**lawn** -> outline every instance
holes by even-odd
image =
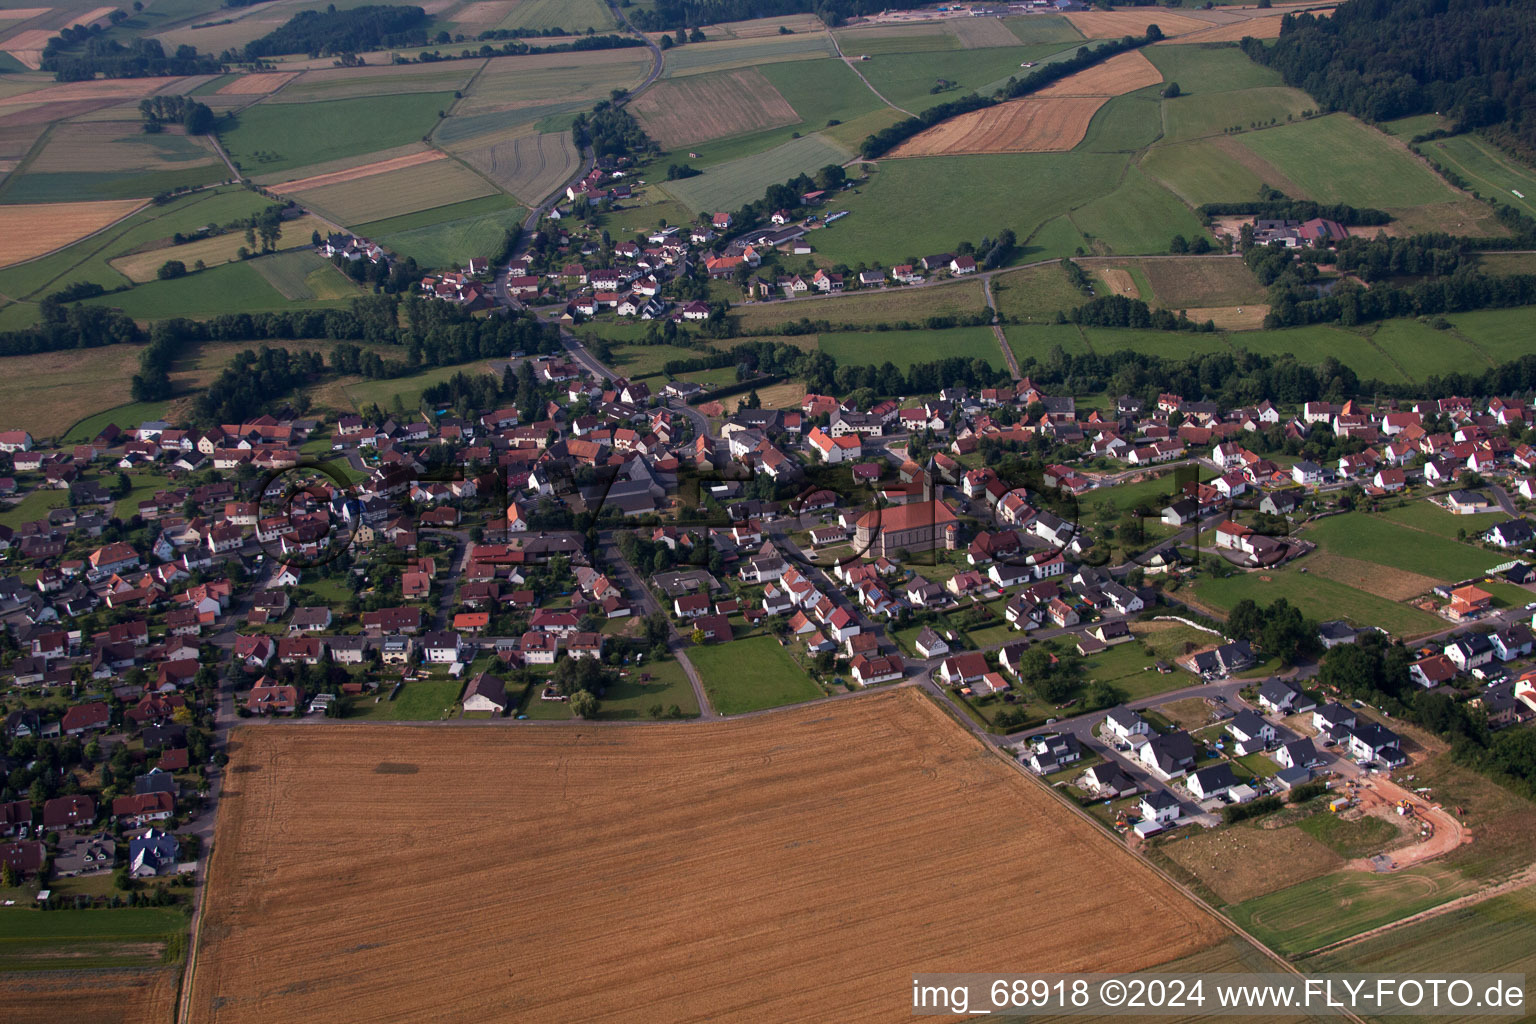
[[[69,506],[69,495],[67,491],[45,488],[39,488],[27,494],[19,501],[0,510],[0,524],[13,528],[44,517],[51,509]]]
[[[351,699],[345,717],[400,721],[433,721],[452,716],[458,709],[457,701],[466,681],[462,679],[442,680],[413,680],[404,683],[399,693],[392,702],[387,697],[394,683],[382,680],[377,695],[383,699],[374,703],[374,695],[368,694]]]
[[[700,674],[711,706],[723,716],[807,701],[822,696],[821,688],[795,664],[786,650],[771,635],[690,648],[688,657]]]
[[[458,373],[465,373],[471,376],[489,372],[484,362],[476,362],[428,368],[418,373],[395,378],[374,380],[354,379],[341,383],[340,389],[356,411],[375,403],[382,409],[390,411],[414,411],[419,404],[421,392],[432,385],[447,381]]]
[[[438,113],[452,104],[454,96],[450,93],[407,94],[309,103],[300,107],[264,102],[241,111],[236,127],[221,132],[221,141],[231,157],[246,175],[267,174],[383,150],[422,139],[438,123]]]
[[[815,235],[816,248],[831,262],[896,264],[909,257],[953,250],[961,240],[979,242],[1009,227],[1020,241],[1018,259],[1029,262],[1074,253],[1075,228],[1034,237],[1038,229],[1066,209],[1115,190],[1126,158],[1123,154],[1062,153],[947,156],[882,161],[870,181],[838,197],[838,207],[848,209],[851,215]]]
[[[1477,515],[1467,516],[1454,514],[1427,500],[1410,499],[1401,507],[1392,507],[1381,513],[1379,517],[1407,527],[1427,532],[1448,540],[1456,540],[1458,532],[1464,530],[1471,534],[1490,527],[1503,520],[1503,513],[1494,513],[1487,516]]]
[[[674,360],[698,358],[706,354],[694,349],[671,345],[613,345],[610,349],[612,356],[605,364],[630,377],[645,377],[660,373],[665,362]],[[717,371],[726,376],[731,375],[723,371]]]
[[[680,663],[675,658],[660,662],[651,662],[638,669],[631,666],[620,680],[607,688],[602,697],[598,717],[603,720],[634,720],[651,718],[651,709],[658,705],[667,708],[675,704],[687,717],[697,716],[699,709],[694,691]],[[651,675],[649,682],[640,682],[641,673]]]
[[[1105,651],[1081,659],[1085,683],[1104,682],[1114,687],[1124,701],[1137,700],[1185,685],[1189,679],[1179,673],[1165,674],[1157,672],[1153,666],[1157,659],[1147,656],[1140,642],[1132,641],[1112,647]]]
[[[163,419],[168,405],[163,402],[140,402],[121,405],[95,413],[75,423],[66,433],[63,443],[77,443],[93,440],[108,424],[114,424],[123,429],[134,428],[144,421]]]
[[[186,917],[178,910],[167,908],[126,908],[47,912],[18,907],[0,909],[0,970],[74,969],[135,966],[160,963],[163,946],[174,935],[186,932]]]
[[[1407,207],[1454,201],[1458,196],[1438,175],[1418,161],[1402,143],[1348,115],[1342,113],[1240,135],[1242,145],[1275,167],[1314,199],[1366,207]]]
[[[984,360],[997,369],[1006,364],[992,330],[986,327],[968,327],[936,331],[923,330],[862,332],[821,334],[820,348],[843,365],[881,364],[890,361],[903,371],[914,364],[955,357]]]

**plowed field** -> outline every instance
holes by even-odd
[[[916,690],[907,689],[736,721],[672,726],[520,728],[252,727],[237,730],[220,812],[189,1016],[203,1024],[413,1021],[890,1021],[909,1015],[912,971],[963,969],[999,958],[1040,971],[1133,970],[1165,962],[1222,940],[1224,930],[1110,839],[983,747]]]

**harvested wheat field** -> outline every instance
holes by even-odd
[[[216,94],[245,96],[252,95],[269,95],[298,76],[298,72],[280,72],[278,73],[265,73],[243,74],[218,89]]]
[[[91,202],[0,205],[0,266],[9,266],[44,254],[72,243],[128,215],[146,204],[142,199]]]
[[[0,1006],[4,1007],[6,1024],[57,1024],[62,1021],[90,1020],[94,1024],[166,1024],[173,1019],[180,971],[172,967],[146,970],[55,971],[0,973]]]
[[[0,10],[0,21],[30,20],[35,17],[39,17],[50,12],[53,8],[43,7],[41,8],[24,8]]]
[[[270,186],[272,191],[279,192],[297,191],[350,182],[373,176],[429,163],[447,158],[442,151],[428,149],[389,159],[333,172],[288,181]]]
[[[1235,42],[1249,36],[1260,39],[1270,39],[1279,38],[1282,14],[1268,17],[1251,18],[1214,27],[1182,37],[1176,41],[1180,44],[1191,44],[1211,42]],[[1311,12],[1319,15],[1331,13],[1331,10]]]
[[[801,119],[793,108],[764,76],[753,67],[728,72],[661,81],[634,101],[629,108],[639,119],[646,131],[664,147],[681,146],[796,123]]]
[[[1075,96],[1095,96],[1108,97],[1126,94],[1162,81],[1162,75],[1140,50],[1117,55],[1102,63],[1068,76],[1033,95],[1040,98]]]
[[[1086,39],[1116,39],[1127,35],[1142,36],[1149,24],[1157,24],[1165,37],[1187,34],[1210,28],[1210,22],[1156,8],[1140,8],[1117,11],[1093,11],[1068,13],[1064,15]]]
[[[413,1021],[891,1021],[909,1014],[911,972],[971,969],[983,947],[1039,971],[1134,970],[1219,943],[1226,931],[1122,848],[984,747],[914,688],[740,720],[640,727],[462,728],[246,727],[235,732],[215,843],[189,1015],[203,1024]],[[988,883],[980,886],[964,866],[985,863]]]
[[[30,29],[16,34],[0,44],[0,49],[9,54],[29,69],[37,70],[41,67],[42,50],[49,39],[58,34],[57,30],[41,29]]]
[[[901,144],[888,154],[892,158],[963,154],[1050,152],[1070,150],[1082,140],[1095,113],[1107,101],[1107,97],[1074,97],[1043,99],[1030,97],[971,112],[938,124]]]

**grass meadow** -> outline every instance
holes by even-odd
[[[686,654],[701,676],[709,704],[721,715],[730,715],[802,702],[823,696],[821,689],[792,659],[775,637],[759,636],[722,644],[711,644],[690,648]]]
[[[892,363],[904,370],[914,364],[955,357],[984,360],[996,368],[1002,368],[1006,363],[992,331],[989,327],[965,327],[943,330],[883,331],[821,334],[819,346],[841,364],[854,365]]]
[[[422,139],[438,123],[438,112],[446,110],[453,102],[452,92],[336,100],[306,104],[301,109],[274,103],[260,103],[239,112],[237,126],[221,133],[222,144],[245,175],[268,174],[379,151]]]

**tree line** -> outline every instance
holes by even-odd
[[[865,138],[860,146],[860,153],[866,159],[877,158],[903,142],[940,123],[969,112],[993,106],[1004,101],[1025,96],[1059,80],[1117,55],[1160,40],[1163,36],[1157,25],[1147,25],[1146,33],[1141,37],[1126,36],[1118,40],[1110,40],[1093,47],[1082,46],[1072,58],[1040,65],[1023,78],[1010,78],[1008,84],[993,97],[985,97],[975,93],[926,109],[919,115],[905,119]]]
[[[54,72],[56,80],[63,82],[88,81],[97,77],[128,78],[217,74],[223,72],[223,63],[213,55],[199,54],[195,47],[182,44],[169,56],[159,40],[152,38],[136,38],[125,43],[116,39],[100,38],[98,30],[78,27],[63,30],[45,44],[40,64],[41,70]]]
[[[637,28],[647,32],[671,31],[680,28],[809,13],[814,14],[829,27],[838,27],[850,18],[872,15],[887,10],[913,9],[926,6],[925,0],[662,0],[642,8],[632,7],[631,0],[619,0],[628,18]]]
[[[244,53],[247,60],[292,53],[307,53],[313,56],[325,56],[399,47],[424,46],[428,44],[426,28],[428,18],[423,8],[416,6],[370,5],[340,11],[332,3],[324,10],[302,10],[273,31],[246,44]]]

